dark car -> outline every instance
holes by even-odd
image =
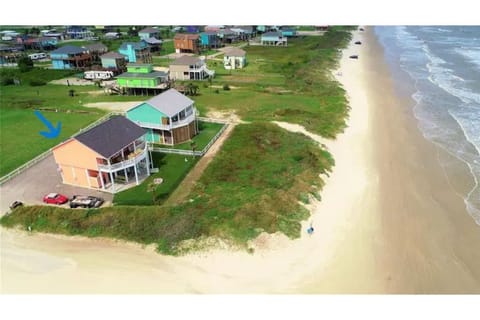
[[[63,204],[67,202],[68,202],[68,197],[64,195],[56,193],[49,193],[43,197],[43,202],[49,204]]]
[[[355,44],[360,45],[363,43],[360,41],[356,41]]]
[[[99,197],[90,196],[74,195],[70,201],[70,208],[75,208],[79,207],[88,208],[97,208],[101,206],[104,202],[104,199],[103,199]]]
[[[364,31],[364,28],[359,28],[360,31]]]
[[[23,203],[20,201],[15,201],[10,205],[10,209],[13,210],[18,207],[23,206]]]
[[[358,59],[358,55],[353,55],[349,56],[349,58],[354,59]]]

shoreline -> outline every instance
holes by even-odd
[[[364,32],[355,31],[350,45],[343,53],[337,78],[346,89],[351,108],[346,130],[333,141],[310,135],[314,139],[325,145],[335,158],[335,165],[321,192],[322,201],[310,203],[311,217],[302,223],[301,238],[292,240],[281,234],[262,235],[254,241],[257,249],[253,253],[215,249],[179,257],[163,256],[155,252],[154,247],[116,240],[43,234],[34,234],[1,228],[2,252],[2,293],[332,293],[480,293],[480,230],[464,209],[463,203],[453,195],[435,159],[438,150],[420,134],[407,97],[396,97],[388,70],[382,58],[383,51],[369,28]],[[298,125],[276,123],[291,131],[303,131]],[[310,236],[305,231],[311,222],[316,231]],[[358,61],[347,57],[352,54],[359,54]],[[362,46],[353,45],[356,40],[362,40]]]

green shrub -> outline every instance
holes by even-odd
[[[14,79],[10,77],[1,77],[1,81],[0,83],[2,86],[13,85],[14,83]]]
[[[227,91],[231,89],[230,88],[228,84],[224,84],[223,86],[223,90]]]

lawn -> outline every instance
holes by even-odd
[[[211,140],[220,130],[225,124],[205,122],[200,121],[198,122],[199,130],[199,134],[192,139],[196,146],[196,150],[199,151],[203,150]],[[191,150],[191,142],[188,142],[176,145],[172,148],[177,149]]]
[[[37,156],[57,144],[104,115],[107,111],[91,108],[84,108],[83,104],[91,102],[138,100],[138,97],[104,95],[102,90],[94,86],[73,86],[53,85],[33,86],[27,85],[35,80],[45,82],[73,75],[73,71],[64,71],[34,68],[31,72],[20,73],[17,69],[0,69],[0,77],[5,78],[12,77],[20,80],[22,84],[16,85],[0,86],[0,111],[0,149],[2,154],[0,165],[0,176],[4,175]],[[40,135],[39,131],[45,130],[45,125],[35,116],[33,111],[38,108],[56,109],[59,112],[42,111],[45,117],[55,125],[58,121],[62,121],[62,130],[60,136],[54,139],[47,139]],[[70,98],[69,93],[71,89],[75,90],[75,96]]]
[[[160,52],[161,55],[165,55],[170,54],[175,52],[174,44],[173,40],[171,41],[164,41],[162,44],[162,48]]]
[[[148,192],[148,185],[156,178],[163,178],[163,183],[157,186],[155,192],[155,204],[161,204],[175,189],[195,164],[197,162],[197,158],[187,157],[180,155],[174,154],[152,153],[154,165],[155,168],[159,168],[159,172],[153,174],[149,177],[140,185],[124,191],[115,194],[113,201],[115,205],[153,205],[153,196],[151,192]]]
[[[56,138],[52,139],[48,139],[39,134],[39,131],[44,131],[46,128],[43,124],[34,114],[33,110],[28,110],[17,108],[4,108],[2,102],[2,108],[0,108],[0,123],[1,121],[0,133],[1,137],[0,142],[1,157],[0,166],[0,176],[4,175],[71,136],[79,130],[101,117],[102,113],[88,114],[46,112],[42,112],[45,117],[55,125],[60,120],[62,124],[62,129],[60,135]]]

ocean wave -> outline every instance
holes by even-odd
[[[455,48],[454,51],[464,57],[470,62],[474,64],[477,69],[480,70],[480,47],[471,47],[469,48],[461,47],[459,48]]]

